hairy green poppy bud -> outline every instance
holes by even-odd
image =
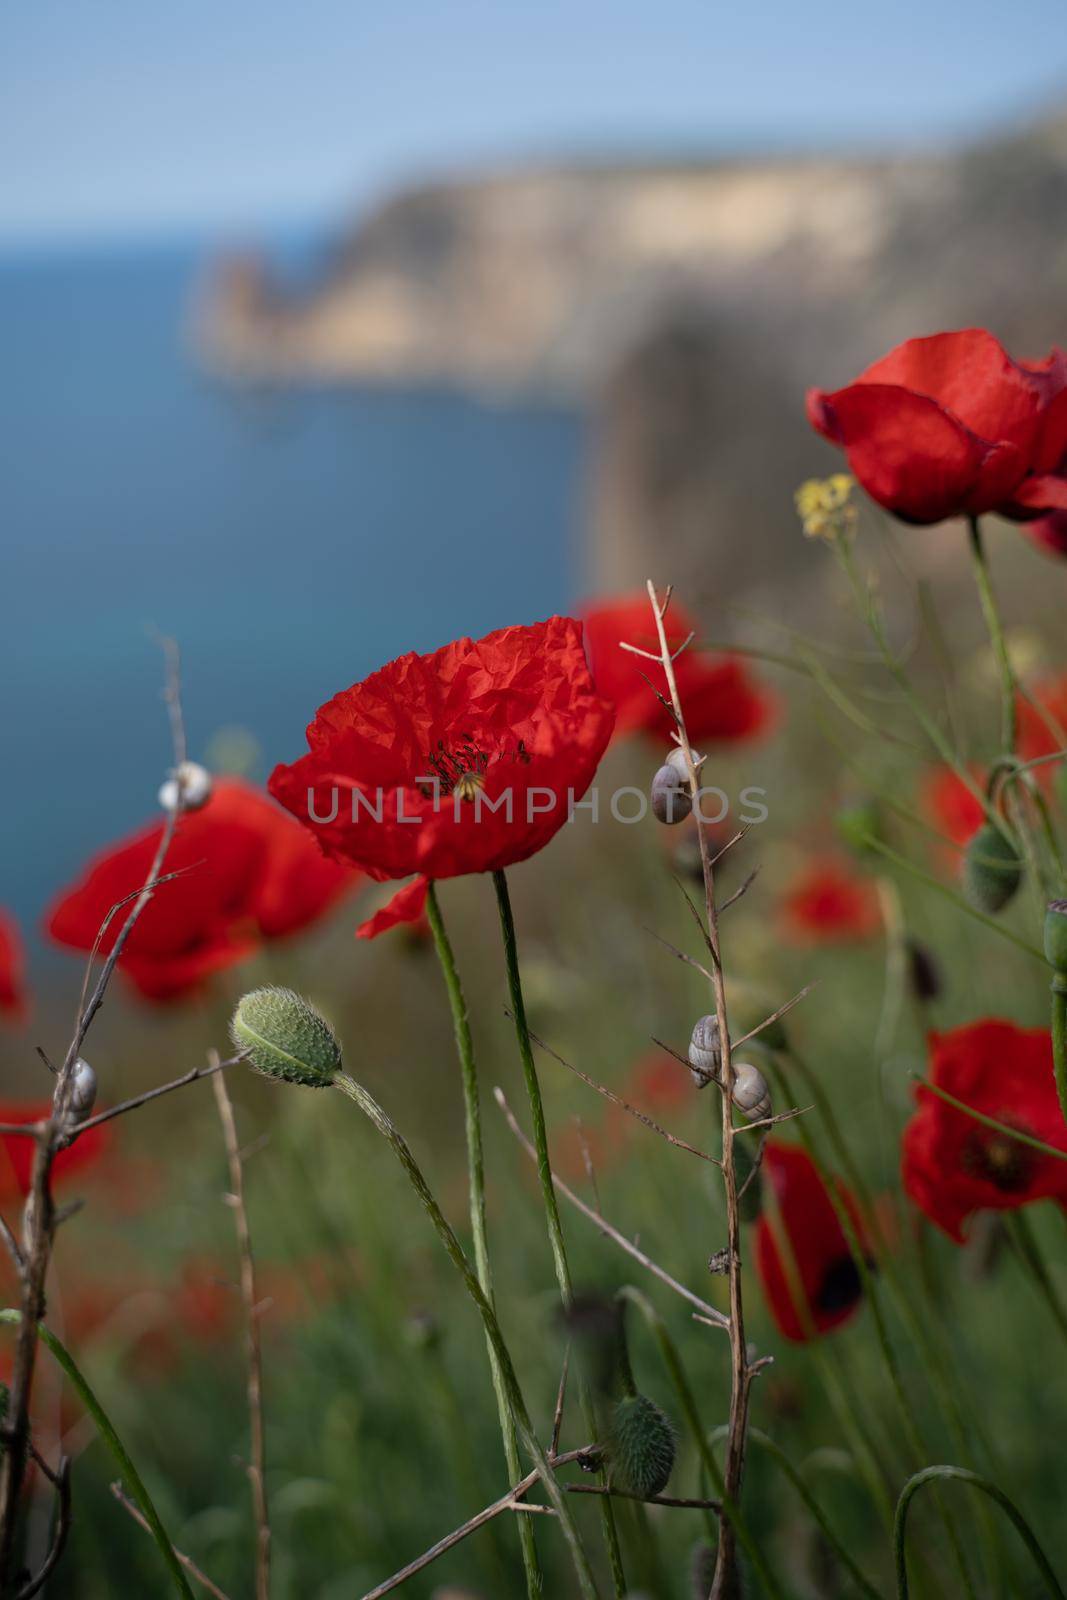
[[[676,1455],[675,1431],[666,1414],[647,1397],[639,1394],[620,1400],[613,1409],[609,1430],[608,1449],[612,1484],[645,1498],[660,1494],[668,1483]]]
[[[293,991],[278,987],[265,987],[245,995],[238,1004],[231,1022],[231,1037],[239,1049],[248,1051],[253,1068],[266,1076],[312,1087],[329,1087],[342,1067],[341,1047],[333,1031],[322,1015]]]
[[[963,858],[963,885],[966,898],[976,909],[989,913],[997,913],[1008,904],[1018,889],[1022,876],[1022,867],[1013,845],[997,825],[986,823],[970,840]]]
[[[1056,900],[1048,903],[1044,929],[1044,946],[1046,958],[1049,964],[1059,974],[1067,975],[1067,900]]]

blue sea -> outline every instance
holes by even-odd
[[[150,817],[169,754],[158,630],[180,641],[190,753],[203,756],[222,728],[246,729],[254,738],[256,776],[302,752],[304,727],[320,702],[392,656],[565,609],[581,585],[580,526],[584,439],[581,419],[563,409],[490,406],[459,395],[357,390],[248,392],[229,389],[198,371],[187,337],[190,303],[206,247],[185,245],[0,256],[0,441],[2,609],[0,695],[2,749],[0,899],[31,929],[51,894],[76,872],[88,852]]]

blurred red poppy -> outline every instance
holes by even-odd
[[[418,876],[435,879],[503,868],[539,852],[568,819],[570,804],[584,796],[612,732],[614,710],[594,690],[583,648],[581,624],[555,616],[544,623],[501,629],[476,642],[466,637],[424,656],[409,652],[321,706],[307,732],[309,753],[293,764],[276,766],[269,782],[271,793],[316,836],[329,857],[358,865],[378,879]],[[380,917],[379,928],[421,913],[423,893],[413,883],[401,891],[402,901]]]
[[[0,907],[0,1014],[6,1014],[16,1020],[20,1020],[26,1015],[28,1008],[28,997],[25,984],[23,947],[20,933],[14,918]]]
[[[1039,1199],[1054,1198],[1067,1205],[1067,1164],[981,1123],[921,1086],[916,1089],[917,1108],[903,1134],[902,1165],[904,1188],[920,1209],[955,1241],[963,1242],[965,1221],[978,1209],[1011,1210]],[[964,1103],[1004,1124],[1067,1152],[1067,1131],[1055,1089],[1050,1035],[1046,1029],[1022,1029],[1007,1020],[985,1019],[942,1034],[931,1034],[929,1080]]]
[[[862,1298],[862,1279],[826,1186],[804,1149],[770,1139],[765,1149],[762,1166],[763,1179],[772,1185],[778,1216],[769,1215],[766,1203],[756,1227],[755,1265],[774,1321],[785,1338],[800,1342],[838,1327],[856,1313]],[[853,1224],[860,1247],[866,1249],[864,1232],[854,1198],[836,1178],[836,1191]]]
[[[1059,557],[1067,556],[1067,510],[1061,510],[1039,518],[1024,524],[1023,530],[1029,539],[1040,549],[1049,554]]]
[[[992,335],[983,329],[965,329],[906,341],[867,368],[854,383],[831,393],[813,388],[807,396],[808,417],[819,433],[845,450],[851,470],[872,499],[907,522],[925,524],[992,511],[1019,520],[1067,507],[1067,355],[1055,348],[1041,364],[1015,362]]]
[[[933,826],[954,846],[964,847],[985,821],[985,812],[979,800],[950,766],[938,766],[923,775],[920,786],[920,805],[923,812]],[[972,774],[980,785],[984,780],[982,774],[976,771]],[[959,859],[953,850],[951,857],[954,864]]]
[[[0,1135],[0,1201],[25,1198],[29,1191],[36,1142],[29,1136],[14,1134]],[[61,1182],[75,1173],[97,1164],[108,1143],[110,1130],[106,1124],[88,1130],[70,1146],[55,1157],[52,1169],[54,1181]],[[51,1100],[35,1102],[14,1102],[0,1101],[0,1123],[26,1125],[44,1120],[51,1113]]]
[[[1022,761],[1031,761],[1067,748],[1067,672],[1043,680],[1036,685],[1032,696],[1036,706],[1020,696],[1018,702],[1018,751]],[[1046,787],[1054,781],[1059,763],[1048,762],[1035,769],[1035,775]]]
[[[804,945],[831,944],[872,937],[881,928],[881,914],[877,895],[870,882],[837,858],[828,856],[811,861],[792,882],[782,897],[780,911],[784,932],[793,943]]]
[[[259,941],[296,932],[326,912],[356,880],[356,874],[323,857],[311,838],[260,792],[238,778],[222,778],[204,808],[182,816],[166,859],[165,872],[180,874],[161,886],[141,915],[120,958],[119,968],[146,998],[166,1001],[187,993],[212,974],[246,957]],[[56,943],[88,952],[109,910],[143,884],[165,826],[161,819],[135,835],[108,848],[90,862],[83,879],[60,896],[48,914],[47,930]],[[125,919],[119,911],[101,942],[101,953],[109,953]]]
[[[676,726],[673,717],[657,699],[649,682],[666,694],[665,676],[658,665],[621,649],[620,640],[658,653],[658,639],[647,594],[588,606],[584,612],[587,644],[597,690],[616,705],[616,734],[642,733],[666,741]],[[777,719],[777,700],[753,677],[738,657],[704,651],[694,642],[675,660],[675,674],[689,736],[694,745],[741,742],[768,733]],[[696,624],[674,600],[667,615],[667,639],[673,651],[692,633],[697,633]]]

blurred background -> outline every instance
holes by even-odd
[[[150,817],[170,751],[157,631],[180,641],[191,755],[258,781],[298,753],[317,705],[391,656],[576,607],[584,598],[674,580],[712,642],[752,640],[753,613],[818,630],[840,616],[821,553],[801,537],[791,501],[797,482],[838,463],[804,421],[804,388],[842,382],[904,336],[977,322],[1026,357],[1067,342],[1067,39],[1058,0],[903,0],[888,12],[849,4],[437,4],[377,7],[326,0],[81,6],[44,1],[7,12],[0,75],[0,301],[3,626],[0,630],[0,900],[24,927],[37,999],[31,1025],[0,1030],[4,1094],[41,1093],[32,1043],[63,1049],[82,967],[39,937],[44,906],[94,850]],[[500,1491],[495,1425],[472,1325],[387,1159],[308,1096],[282,1117],[267,1085],[234,1084],[246,1137],[271,1136],[251,1175],[253,1224],[276,1313],[266,1338],[279,1597],[349,1600]],[[208,1093],[131,1121],[76,1237],[63,1237],[53,1306],[129,1436],[177,1539],[237,1598],[249,1590],[243,1381],[219,1135]],[[461,1119],[448,1016],[431,952],[403,935],[356,947],[351,900],[294,947],[259,955],[191,1007],[160,1012],[117,990],[93,1038],[110,1097],[201,1061],[242,985],[280,977],[323,1001],[426,1161],[453,1217],[465,1215]],[[657,838],[577,827],[514,877],[535,1022],[588,1069],[652,1107],[664,1086],[645,1060],[653,1032],[683,1048],[704,991],[640,933],[646,923],[681,941],[688,930]],[[851,1105],[855,1073],[868,1073],[857,1140],[873,1188],[892,1188],[923,1020],[892,1057],[867,1050],[885,955],[847,937],[827,956],[787,947],[768,906],[748,897],[733,934],[739,998],[753,1013],[818,974],[826,987],[805,1041]],[[1027,1509],[1062,1543],[1039,1396],[999,1383],[1026,1349],[1033,1370],[1062,1358],[1018,1281],[970,1316],[971,1279],[943,1274],[926,1263],[946,1327],[967,1331],[953,1357],[996,1438],[1021,1439]],[[605,1204],[710,1295],[704,1264],[712,1228],[676,1225],[711,1186],[623,1139],[583,1087],[553,1078],[546,1089],[566,1171],[584,1182],[578,1111],[601,1140]],[[543,1421],[554,1397],[560,1343],[542,1223],[506,1136],[491,1129],[489,1190],[502,1299]],[[826,844],[828,795],[841,796],[841,763],[813,725],[789,715],[776,742],[722,761],[724,787],[764,783],[774,798],[759,857],[773,886]],[[888,1548],[825,1406],[818,1348],[790,1352],[757,1417],[816,1461],[859,1548],[884,1575]],[[155,1556],[107,1495],[108,1468],[76,1414],[61,1422],[92,1457],[62,1596],[157,1593]],[[475,1006],[484,1079],[518,1088],[487,886],[450,884],[446,904]],[[1041,1021],[1046,999],[935,903],[906,897],[909,921],[957,963],[944,1025],[989,1009]],[[1005,608],[1062,652],[1063,571],[1004,529],[991,542]],[[844,1594],[807,1522],[754,1464],[752,1492],[799,1598]],[[906,545],[913,569],[942,587],[942,623],[980,694],[977,605],[956,600],[959,546],[920,530]],[[406,1593],[519,1594],[507,1531]],[[889,1453],[900,1450],[868,1328],[846,1357]],[[622,1270],[587,1233],[574,1243],[580,1280],[613,1288]],[[726,1390],[719,1349],[699,1344],[693,1380],[717,1416]],[[608,757],[610,778],[644,784],[651,756],[623,746]],[[667,1094],[668,1118],[699,1141],[704,1111]],[[682,1596],[683,1561],[645,1590]],[[765,1312],[753,1312],[761,1348],[777,1340]]]
[[[831,458],[803,421],[804,387],[842,381],[897,339],[932,327],[986,323],[1022,353],[1041,353],[1063,329],[1067,288],[1067,50],[1054,1],[905,3],[877,23],[842,0],[801,13],[785,0],[746,11],[718,4],[418,5],[398,11],[319,0],[300,7],[197,1],[172,12],[117,1],[78,10],[47,1],[6,18],[0,116],[7,171],[0,201],[0,326],[6,380],[0,397],[5,589],[3,735],[8,769],[34,778],[4,785],[4,899],[28,922],[91,846],[144,815],[167,744],[157,705],[155,626],[182,640],[195,747],[231,725],[254,735],[259,772],[297,750],[312,707],[392,654],[572,606],[581,595],[668,573],[699,608],[746,591],[773,596],[805,563],[789,509],[794,484]]]

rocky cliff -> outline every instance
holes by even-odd
[[[198,333],[203,356],[217,372],[259,381],[447,384],[504,398],[532,394],[596,400],[594,495],[597,579],[625,583],[645,567],[649,543],[667,544],[680,581],[744,587],[759,579],[777,548],[762,531],[781,518],[793,483],[826,458],[802,424],[804,385],[840,382],[899,338],[938,327],[984,323],[1023,355],[1067,340],[1067,115],[953,153],[878,160],[785,159],[516,171],[412,189],[358,222],[339,245],[321,281],[305,294],[283,293],[260,259],[220,262],[200,306]],[[731,570],[712,579],[702,552],[711,527],[731,528]]]

